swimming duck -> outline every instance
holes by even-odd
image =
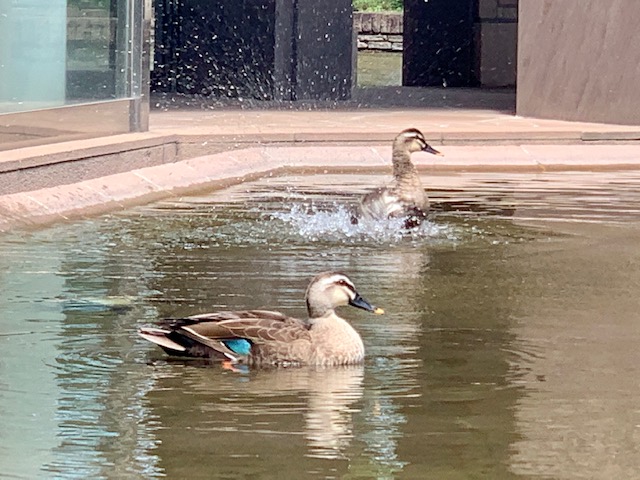
[[[393,141],[392,159],[394,180],[389,186],[379,188],[365,195],[360,201],[356,214],[352,219],[352,223],[358,223],[358,218],[374,219],[379,220],[390,218],[405,218],[405,228],[412,228],[419,225],[426,216],[429,209],[429,200],[420,180],[418,173],[410,158],[413,152],[423,151],[436,155],[443,155],[427,143],[424,136],[418,129],[411,128],[402,131]]]
[[[349,323],[336,314],[335,307],[349,305],[377,314],[384,313],[382,309],[373,306],[358,294],[352,281],[344,274],[337,272],[323,272],[312,279],[305,294],[309,320],[293,318],[278,312],[262,310],[228,311],[201,314],[178,319],[167,320],[154,327],[142,327],[138,333],[143,338],[158,345],[171,355],[212,358],[233,364],[244,363],[255,366],[343,365],[360,363],[364,357],[364,347],[361,337]]]

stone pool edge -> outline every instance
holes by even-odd
[[[175,162],[135,169],[73,183],[0,196],[0,231],[7,231],[17,227],[35,227],[61,221],[104,213],[154,201],[171,196],[197,192],[199,190],[221,188],[271,175],[290,173],[342,172],[346,173],[369,172],[389,172],[391,152],[388,146],[285,146],[266,145],[257,147],[226,151]],[[445,158],[421,153],[413,155],[414,162],[421,172],[454,171],[517,171],[542,173],[546,171],[602,171],[640,169],[640,145],[549,145],[531,144],[526,145],[476,146],[441,146]]]

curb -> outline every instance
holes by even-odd
[[[312,174],[319,171],[341,173],[390,172],[391,148],[386,146],[367,147],[363,146],[302,145],[298,146],[265,146],[235,150],[98,177],[83,181],[0,196],[0,231],[7,231],[14,228],[40,226],[63,220],[99,214],[153,201],[175,195],[184,194],[204,189],[221,188],[270,175],[289,173]],[[451,171],[513,171],[533,173],[543,173],[547,171],[606,171],[640,169],[640,145],[544,145],[533,144],[514,146],[447,146],[444,158],[418,153],[412,157],[417,168],[424,172]]]

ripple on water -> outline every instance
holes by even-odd
[[[15,347],[1,363],[13,361],[17,368],[6,371],[26,377],[45,394],[32,394],[34,388],[17,379],[0,386],[5,422],[10,429],[26,431],[25,446],[53,431],[56,438],[37,447],[52,457],[42,469],[59,477],[97,477],[117,464],[132,471],[178,476],[167,461],[188,448],[206,463],[189,473],[211,475],[217,460],[252,474],[270,459],[281,468],[279,445],[284,444],[283,454],[299,453],[295,467],[308,470],[304,457],[331,459],[366,457],[389,477],[406,465],[397,445],[404,434],[441,427],[428,447],[434,452],[449,439],[473,449],[473,440],[457,427],[459,420],[474,425],[477,408],[496,425],[518,404],[520,387],[538,388],[555,370],[538,366],[547,340],[556,349],[555,331],[570,327],[570,322],[554,321],[552,339],[520,339],[542,321],[535,315],[546,291],[548,305],[567,290],[564,279],[554,291],[544,265],[548,250],[515,250],[492,247],[536,239],[540,232],[522,225],[522,220],[619,221],[634,222],[638,212],[637,176],[625,180],[623,176],[546,174],[544,184],[532,176],[500,173],[429,177],[434,216],[417,229],[405,231],[398,220],[351,224],[350,206],[358,193],[378,179],[312,181],[298,178],[273,179],[201,196],[167,201],[74,224],[64,224],[34,233],[8,235],[2,245],[5,324],[4,348]],[[186,314],[225,308],[275,307],[291,314],[301,314],[308,273],[336,267],[352,273],[363,294],[387,310],[385,318],[348,313],[367,345],[367,364],[354,369],[266,371],[237,375],[182,360],[173,361],[135,337],[134,326],[170,314]],[[21,405],[34,400],[34,411],[56,423],[34,427]],[[265,445],[252,465],[246,447],[258,442]],[[603,290],[600,283],[595,290],[584,290],[593,297]],[[525,327],[513,333],[514,317]],[[522,305],[531,305],[531,312],[519,313]],[[434,428],[433,413],[443,421]],[[445,448],[436,462],[451,454]]]

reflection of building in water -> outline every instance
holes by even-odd
[[[0,462],[3,466],[2,474],[17,478],[60,477],[92,478],[150,476],[154,475],[153,437],[149,435],[144,395],[149,383],[146,373],[125,360],[132,350],[134,339],[126,330],[133,327],[134,310],[126,315],[111,310],[109,305],[81,301],[90,297],[98,299],[126,291],[133,294],[148,265],[141,259],[121,263],[111,257],[111,245],[90,227],[74,226],[60,235],[58,230],[51,229],[20,237],[20,242],[3,242],[0,254],[0,303],[4,316],[10,320],[0,334],[0,343],[3,353],[0,365]],[[74,243],[81,237],[81,244]]]
[[[82,246],[74,245],[63,253],[62,264],[59,271],[64,273],[64,287],[59,299],[63,308],[63,313],[56,348],[55,374],[59,392],[56,415],[60,442],[52,451],[52,461],[44,467],[49,472],[61,472],[86,478],[114,477],[123,478],[139,476],[152,477],[159,474],[154,453],[154,419],[145,405],[145,396],[152,383],[147,376],[148,371],[136,367],[129,361],[133,356],[135,319],[141,315],[138,301],[130,310],[114,309],[111,303],[81,302],[85,299],[104,299],[112,296],[119,298],[128,295],[139,299],[145,291],[146,274],[153,270],[149,259],[143,256],[136,257],[135,261],[125,260],[119,255],[123,246],[121,237],[113,232],[94,231],[91,223],[73,230],[83,240]]]
[[[56,382],[55,374],[47,365],[55,364],[57,353],[57,336],[60,330],[58,324],[62,317],[59,306],[42,299],[53,299],[64,290],[64,280],[56,274],[60,264],[59,256],[51,254],[47,246],[35,243],[27,252],[4,248],[0,254],[0,302],[3,320],[0,326],[0,347],[2,354],[0,361],[0,462],[2,466],[2,476],[9,478],[37,478],[42,476],[42,468],[52,460],[51,450],[58,445],[56,409],[61,392]]]
[[[520,308],[516,297],[521,287],[520,272],[513,272],[510,267],[511,248],[506,240],[522,231],[506,222],[484,221],[482,234],[473,235],[469,226],[465,230],[456,225],[453,234],[460,234],[455,244],[434,245],[429,251],[428,261],[411,285],[404,277],[403,294],[406,303],[402,311],[419,325],[417,346],[413,359],[419,366],[416,370],[415,390],[395,399],[396,408],[407,420],[396,439],[396,454],[404,464],[402,472],[410,478],[420,478],[427,467],[431,478],[447,478],[451,473],[490,478],[509,478],[507,463],[514,434],[513,408],[520,394],[509,382],[513,363],[519,360],[511,355],[518,338],[509,330],[514,314]]]

